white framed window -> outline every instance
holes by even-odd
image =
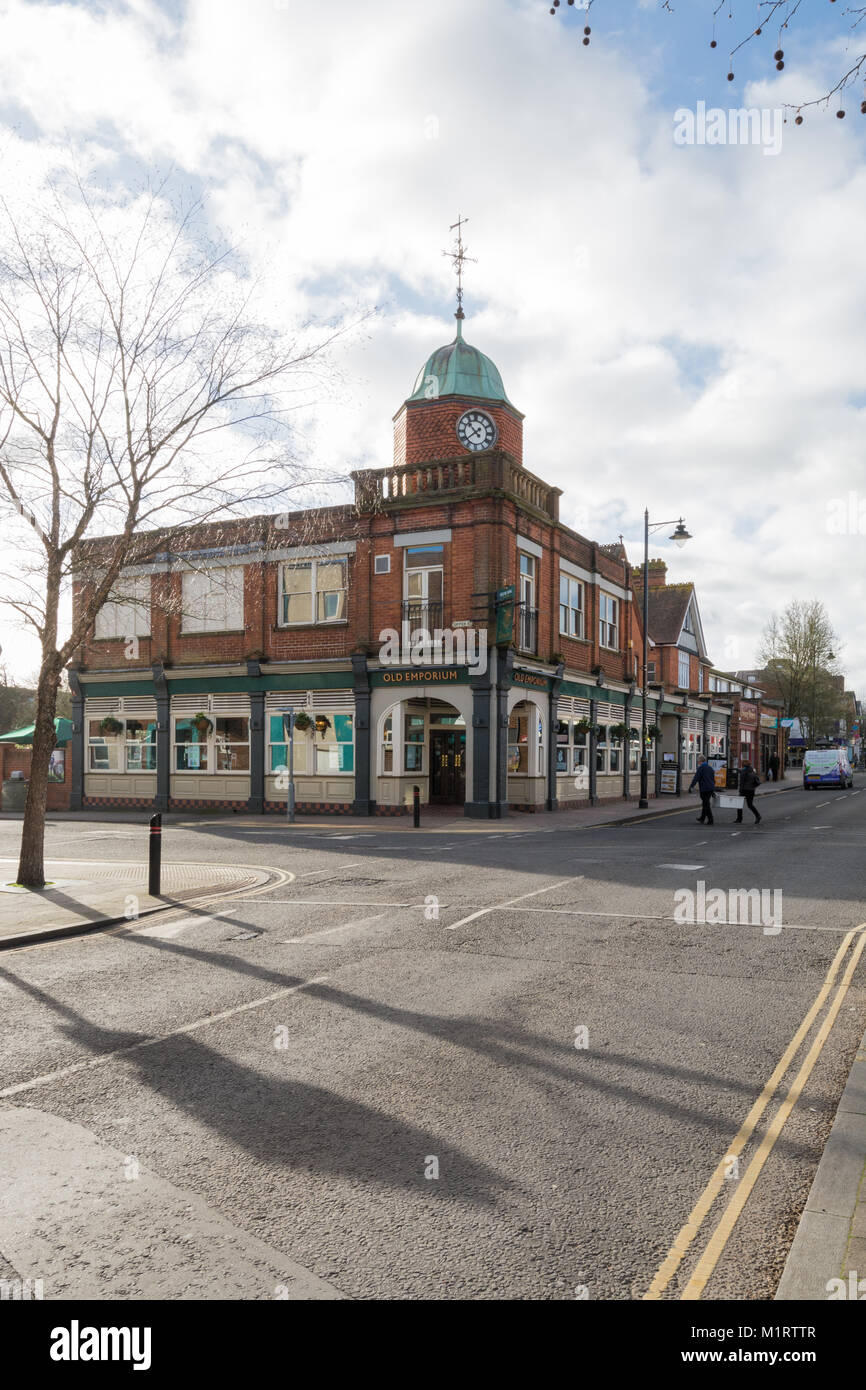
[[[528,701],[514,709],[509,717],[508,746],[508,773],[514,775],[543,776],[545,772],[545,756],[543,721],[540,710]]]
[[[407,712],[404,716],[403,725],[404,753],[404,762],[403,771],[424,774],[426,738],[426,722],[424,714]]]
[[[242,566],[229,566],[203,570],[185,570],[182,577],[182,607],[181,630],[183,634],[241,630],[244,626],[244,605],[243,584],[244,570]]]
[[[678,684],[681,689],[690,689],[690,661],[689,654],[683,651],[679,651],[678,656]]]
[[[694,636],[694,630],[691,610],[690,606],[687,610],[683,623],[683,631]]]
[[[95,639],[126,639],[136,636],[148,636],[151,631],[151,576],[139,575],[120,576],[109,600],[105,603],[96,616],[94,633]]]
[[[249,773],[250,758],[249,716],[207,714],[207,726],[195,720],[195,715],[187,718],[177,716],[173,717],[173,771],[177,773],[220,774]]]
[[[535,592],[537,568],[536,557],[524,552],[519,552],[520,602],[530,609],[535,609]]]
[[[323,714],[328,721],[328,727],[323,730],[315,729],[310,733],[315,773],[319,775],[354,775],[354,718],[352,714],[320,711],[316,715]]]
[[[560,578],[559,630],[561,634],[576,638],[585,638],[585,626],[584,585],[578,580],[562,572]]]
[[[609,734],[607,725],[600,725],[596,741],[596,773],[606,773],[608,769],[607,763],[609,746]]]
[[[615,597],[603,591],[599,591],[599,644],[603,647],[614,650],[619,650],[619,628],[618,624],[619,608],[619,602]]]
[[[404,617],[420,630],[431,631],[443,625],[444,601],[444,546],[439,543],[419,546],[405,547],[404,552],[404,572],[403,583]]]
[[[280,593],[280,626],[293,626],[342,622],[347,620],[347,584],[348,560],[346,556],[328,556],[310,560],[286,562],[281,566]]]
[[[391,558],[390,554],[379,554],[374,557],[374,574],[386,574],[390,573],[391,565]]]
[[[704,669],[699,663],[698,674],[698,690],[701,694],[704,690]]]
[[[121,716],[109,716],[121,727],[103,729],[103,718],[91,718],[87,720],[88,743],[88,771],[93,772],[156,772],[156,719],[125,718]]]

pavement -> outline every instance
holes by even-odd
[[[866,1299],[866,1033],[850,1072],[775,1298],[780,1301],[809,1301]]]
[[[860,863],[866,812],[865,789],[805,793],[794,780],[766,792],[761,826],[720,813],[713,828],[695,825],[695,799],[660,804],[656,814],[593,824],[562,814],[409,827],[381,817],[349,826],[337,818],[288,827],[277,818],[181,818],[163,831],[166,861],[225,869],[236,862],[281,880],[162,909],[145,922],[22,945],[0,956],[0,1168],[11,1176],[0,1194],[0,1278],[44,1279],[44,1298],[293,1298],[412,1299],[773,1300],[816,1207],[845,1222],[845,1250],[811,1255],[823,1283],[861,1261],[856,1066],[866,1023],[866,908]],[[143,826],[110,817],[47,822],[48,860],[131,860]],[[678,916],[678,896],[695,899],[703,885],[730,894],[757,889],[783,895],[782,931],[757,919]],[[12,861],[21,825],[0,822],[0,854]],[[817,1202],[822,1162],[836,1151],[833,1192]]]
[[[163,863],[159,897],[148,894],[148,871],[146,861],[48,859],[45,865],[46,887],[40,891],[23,888],[14,883],[18,859],[0,858],[0,950],[103,928],[213,896],[249,891],[280,880],[280,875],[235,864]]]

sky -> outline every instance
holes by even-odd
[[[668,559],[670,581],[695,581],[711,659],[723,669],[753,667],[766,620],[794,598],[822,598],[840,638],[840,662],[849,686],[866,696],[866,480],[862,463],[866,410],[866,187],[862,82],[824,109],[806,107],[801,127],[784,108],[822,96],[861,53],[839,6],[808,0],[781,39],[777,25],[728,58],[763,7],[740,3],[713,21],[714,0],[679,0],[670,10],[652,0],[594,0],[589,12],[538,0],[317,0],[61,3],[0,0],[0,151],[5,186],[68,150],[121,192],[166,173],[191,196],[200,196],[215,233],[237,246],[285,314],[349,324],[329,375],[296,423],[304,446],[320,466],[341,471],[390,463],[392,420],[428,354],[454,336],[454,277],[445,250],[458,214],[468,218],[464,337],[496,361],[510,399],[524,412],[524,465],[560,489],[563,521],[600,543],[623,537],[632,563],[641,561],[644,507],[658,523],[683,517],[694,539],[680,551],[657,531],[650,552]],[[35,670],[38,651],[10,614],[0,612],[1,660],[20,678]],[[748,140],[712,111],[741,107],[758,113]]]

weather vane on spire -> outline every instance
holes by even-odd
[[[464,262],[477,263],[477,259],[467,255],[462,241],[462,227],[469,221],[459,216],[457,222],[451,225],[450,230],[456,231],[454,251],[443,251],[443,254],[452,260],[458,278],[457,299],[457,309],[455,316],[459,322],[465,318],[462,304],[463,294],[463,286],[462,279]]]

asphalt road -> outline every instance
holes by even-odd
[[[166,828],[165,856],[272,865],[296,875],[287,886],[110,931],[0,954],[0,1164],[8,1173],[0,1209],[0,1270],[45,1279],[45,1297],[280,1297],[557,1299],[772,1298],[866,1018],[866,964],[849,970],[865,918],[862,865],[866,794],[792,790],[765,800],[760,828],[721,812],[714,827],[697,826],[692,802],[684,813],[614,828],[533,830],[531,818],[512,818],[495,831],[400,831],[376,821],[363,830],[238,827],[229,821]],[[766,889],[783,922],[677,921],[677,892],[701,883],[712,889]],[[109,820],[49,825],[48,853],[129,857],[141,831]],[[15,853],[19,825],[0,824],[0,854]]]

